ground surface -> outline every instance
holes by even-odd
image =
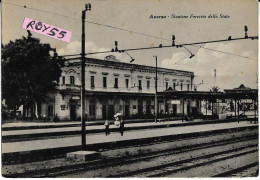
[[[129,145],[125,147],[110,149],[107,146],[99,150],[102,158],[89,162],[78,162],[62,158],[56,158],[52,160],[39,160],[35,162],[8,164],[2,166],[2,172],[4,176],[15,177],[114,177],[179,177],[211,177],[225,172],[230,171],[243,167],[243,169],[238,171],[234,171],[232,176],[237,177],[254,177],[258,168],[258,141],[255,137],[258,133],[258,129],[246,130],[242,132],[236,132],[226,131],[221,134],[207,136],[186,138],[182,140],[171,140],[154,142],[150,144],[133,146]],[[160,137],[172,135],[179,135],[187,133],[210,132],[216,130],[234,129],[244,127],[258,127],[258,125],[248,121],[236,122],[188,126],[142,129],[126,131],[122,137],[119,132],[112,132],[107,136],[103,133],[87,134],[87,144],[122,142],[128,140],[138,140],[147,138]],[[29,152],[33,150],[46,149],[57,147],[64,147],[80,145],[81,141],[80,135],[58,137],[55,139],[38,139],[27,141],[2,143],[2,153],[25,152]],[[43,132],[68,131],[78,129],[81,127],[65,127],[61,128],[46,128],[26,130],[20,130],[4,131],[5,135],[14,133],[18,134]],[[153,125],[157,123],[151,122],[137,123],[125,124],[130,127]],[[93,125],[86,128],[99,129],[103,129],[104,125]],[[184,123],[180,121],[165,122],[161,124]],[[112,124],[111,128],[119,128]],[[7,124],[5,125],[10,127],[13,125]]]

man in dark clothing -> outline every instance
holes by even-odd
[[[124,128],[124,121],[122,119],[120,122],[120,130],[121,136],[123,136]]]
[[[105,134],[108,135],[110,134],[109,129],[109,122],[110,121],[106,120],[104,126],[105,124]]]

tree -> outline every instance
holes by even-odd
[[[14,109],[16,112],[16,108],[22,104],[30,104],[34,107],[31,109],[37,109],[37,104],[44,101],[48,100],[47,94],[52,91],[56,90],[57,83],[61,74],[60,64],[61,60],[58,58],[56,52],[54,54],[57,56],[51,57],[50,55],[50,51],[56,50],[51,48],[49,44],[42,44],[39,39],[31,37],[30,31],[28,33],[28,37],[23,37],[14,41],[15,42],[11,41],[7,44],[2,46],[2,99],[6,99],[6,103],[9,109]],[[35,112],[32,113],[35,115]]]

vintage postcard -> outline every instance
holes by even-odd
[[[1,171],[3,177],[22,178],[48,177],[53,178],[68,178],[165,177],[175,178],[184,177],[257,177],[259,173],[258,82],[258,1],[253,0],[89,0],[2,0],[1,85],[1,123],[2,137],[1,150],[2,158]]]

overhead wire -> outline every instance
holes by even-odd
[[[97,25],[106,27],[115,29],[132,33],[141,35],[158,39],[168,41],[172,41],[172,40],[155,36],[130,30],[126,29],[120,28],[113,26],[99,23],[90,21],[84,21],[88,23]],[[48,11],[38,9],[20,5],[10,3],[6,2],[3,2],[3,3],[19,7],[42,12],[46,13],[60,16],[73,19],[76,20],[81,21],[81,19],[80,18],[76,18],[74,17],[61,14]],[[252,59],[254,60],[258,60],[256,59],[255,59],[239,55],[230,53],[228,52],[221,51],[213,49],[200,46],[194,45],[189,45],[192,46],[202,48],[204,49],[227,54],[237,56],[244,58]],[[187,57],[184,57],[176,63],[174,64],[177,64],[183,60]],[[68,56],[72,56],[81,55],[79,54],[75,54],[71,55],[65,55]],[[190,53],[192,54],[190,50],[187,49]],[[176,41],[176,42],[181,43],[181,42]],[[111,51],[107,51],[110,52],[111,54]],[[192,84],[195,85],[197,84]],[[157,86],[160,87],[162,86]],[[186,48],[183,46],[185,48],[186,50]]]
[[[219,42],[231,41],[229,40],[223,39],[225,40],[217,40],[211,41],[199,42],[187,44],[182,44],[174,46],[171,45],[167,46],[148,47],[140,48],[135,48],[127,49],[116,51],[114,52],[120,52],[118,53],[128,51],[145,50],[152,49],[171,47],[178,47],[176,48],[180,47],[180,48],[188,45],[193,46],[191,45],[198,44],[205,44]],[[217,52],[221,52],[223,53],[232,55],[245,58],[256,60],[256,59],[251,58],[239,55],[226,52],[217,50],[210,49]],[[102,52],[97,52],[87,53],[86,55],[100,54],[105,53],[110,53],[114,51],[104,51]],[[245,39],[247,38],[234,38],[231,40],[240,40]],[[252,39],[256,39],[259,37],[248,37]],[[209,49],[211,48],[207,48],[205,49]],[[202,48],[201,45],[200,47]]]
[[[111,28],[119,30],[128,32],[137,34],[145,36],[159,39],[163,40],[167,40],[168,42],[168,39],[166,39],[158,37],[151,35],[130,30],[117,27],[113,26],[100,23],[90,21],[86,20],[85,22],[92,24],[93,24],[97,25]],[[81,21],[81,19],[80,18],[76,18],[71,16],[63,15],[64,14],[55,13],[48,11],[38,9],[34,8],[32,8],[25,6],[15,4],[4,2],[3,3],[15,6],[24,8],[28,9],[42,12],[51,14],[56,15],[62,16],[68,18],[70,18]]]
[[[102,26],[119,30],[128,32],[145,36],[150,37],[167,41],[172,41],[172,40],[159,37],[139,32],[126,29],[120,28],[113,26],[100,23],[89,21],[84,21],[88,23]],[[52,12],[39,9],[29,7],[15,4],[6,2],[3,2],[3,3],[19,7],[28,9],[42,12],[50,14],[57,15],[76,20],[81,20],[80,18],[76,18],[74,17],[61,14]],[[200,48],[217,52],[222,53],[239,57],[249,59],[256,60],[258,59],[251,58],[244,56],[227,52],[205,47],[194,45],[197,44],[202,44],[200,43],[192,43],[188,44],[184,44],[181,46],[193,46],[199,48]],[[104,53],[111,53],[111,51],[105,51],[103,52],[89,53],[89,55],[93,54]],[[138,48],[140,49],[136,49],[137,50],[152,49],[150,48]],[[64,55],[64,57],[67,56],[74,56],[79,54],[75,54],[73,55]],[[128,51],[133,50],[135,49],[129,49]],[[176,41],[176,42],[181,43],[181,42]],[[170,46],[165,46],[168,47],[172,47]],[[211,42],[215,42],[214,41],[211,41]],[[219,41],[215,41],[216,42],[218,42]],[[205,41],[204,43],[206,44]],[[158,47],[153,47],[156,48]],[[233,38],[232,40],[234,40]],[[229,41],[228,39],[227,41]]]
[[[199,46],[202,48],[213,51],[222,53],[231,55],[235,55],[234,54],[227,52],[216,50],[204,47]],[[253,59],[251,60],[256,60],[258,59],[250,58],[250,56],[245,56],[237,55],[236,53],[236,56],[244,58]]]
[[[174,63],[177,64],[186,58],[188,57],[185,57],[181,58],[178,62]]]
[[[38,11],[50,14],[61,16],[68,18],[74,19],[77,20],[82,20],[80,18],[76,18],[74,17],[61,14],[52,12],[39,9],[28,7],[25,5],[24,6],[11,3],[7,2],[2,2],[2,3],[11,5],[27,9]]]

